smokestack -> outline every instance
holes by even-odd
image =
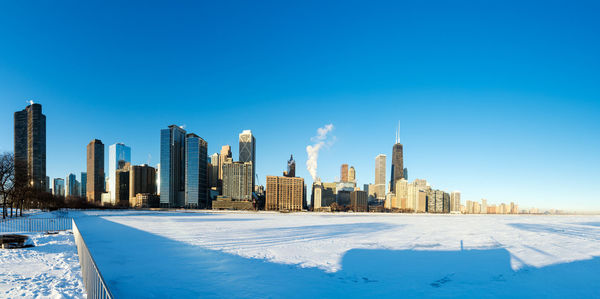
[[[313,181],[317,181],[317,168],[318,164],[317,164],[319,152],[322,147],[325,146],[328,133],[332,131],[334,127],[333,124],[328,124],[323,127],[317,129],[317,135],[310,139],[315,143],[312,145],[307,145],[306,149],[308,156],[306,164],[308,170],[312,177]]]

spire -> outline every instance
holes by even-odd
[[[400,120],[398,123],[398,127],[396,133],[396,142],[397,144],[400,143]]]

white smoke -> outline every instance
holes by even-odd
[[[310,139],[315,143],[312,145],[307,145],[306,150],[308,155],[308,159],[306,163],[307,168],[313,179],[313,181],[317,181],[317,163],[320,149],[326,146],[330,146],[336,138],[334,137],[328,140],[327,137],[328,133],[332,131],[334,127],[333,124],[328,124],[323,127],[317,129],[317,135]]]

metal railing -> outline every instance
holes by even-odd
[[[0,223],[0,233],[8,233],[31,232],[61,231],[72,229],[72,218],[68,217],[50,218],[39,218],[19,217],[1,220]]]
[[[77,249],[84,284],[87,294],[87,298],[105,298],[109,299],[114,298],[100,272],[74,220],[72,220],[72,229]]]

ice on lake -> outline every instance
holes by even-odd
[[[363,214],[277,213],[221,213],[128,211],[122,212],[95,211],[80,213],[76,221],[112,292],[119,297],[239,297],[304,298],[308,296],[321,297],[483,297],[600,297],[597,286],[600,282],[600,217],[592,216],[458,215]]]

